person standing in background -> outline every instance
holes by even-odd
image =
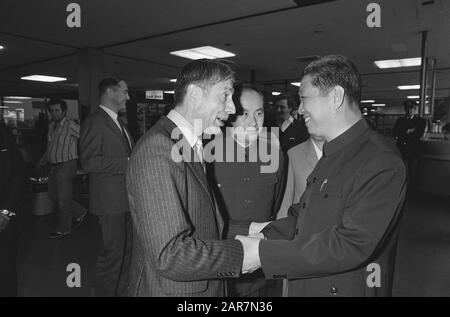
[[[282,150],[286,153],[290,148],[307,140],[309,135],[302,117],[296,120],[291,116],[291,113],[298,103],[296,102],[295,98],[287,94],[282,94],[284,95],[279,96],[275,102],[278,118],[277,116],[278,125],[280,129],[279,133],[279,137]]]
[[[48,179],[48,194],[53,206],[56,211],[56,224],[53,231],[49,235],[50,238],[58,238],[70,234],[73,229],[81,224],[86,214],[86,210],[82,206],[72,199],[73,193],[73,181],[77,171],[79,129],[79,125],[73,121],[67,118],[67,104],[64,100],[58,99],[51,99],[48,103],[48,105],[52,119],[48,131],[48,143],[46,151],[37,165],[38,169],[41,169],[48,164],[50,164],[50,171]]]
[[[118,119],[118,112],[125,109],[129,97],[127,84],[123,79],[115,77],[102,79],[98,86],[101,102],[99,108],[87,117],[81,128],[80,143],[80,159],[82,167],[89,175],[89,211],[98,217],[101,230],[102,248],[97,260],[92,289],[92,296],[124,296],[127,290],[129,265],[130,267],[132,237],[130,212],[126,190],[125,175],[129,157],[133,146],[133,142],[127,130]]]
[[[286,161],[278,143],[272,144],[272,139],[263,128],[264,116],[264,101],[262,93],[254,88],[235,84],[233,98],[236,109],[236,114],[231,115],[227,121],[226,135],[215,138],[212,145],[213,148],[223,147],[223,156],[220,160],[207,165],[207,174],[213,189],[221,212],[227,222],[236,221],[250,221],[262,222],[275,220],[275,213],[280,207],[284,191],[286,176]],[[228,295],[234,297],[254,297],[281,296],[281,283],[277,281],[266,281],[261,270],[234,280],[228,280]],[[265,172],[261,167],[268,164],[262,161],[260,155],[261,148],[272,156],[276,155],[278,164],[271,172]],[[233,160],[229,161],[227,151],[233,151],[234,155]],[[240,152],[245,152],[244,161],[240,160]],[[229,149],[231,144],[234,149]]]
[[[415,115],[417,105],[416,105],[414,101],[408,100],[404,102],[405,116],[398,118],[393,129],[393,133],[396,139],[398,148],[399,148],[408,171],[408,178],[410,182],[412,180],[418,161],[418,157],[420,153],[420,140],[424,133],[426,125],[425,119]],[[413,186],[413,182],[409,183]]]
[[[25,186],[25,164],[14,137],[10,130],[5,125],[0,119],[0,297],[13,297],[17,296],[17,267],[16,262],[18,238],[18,216],[20,201],[23,190]]]

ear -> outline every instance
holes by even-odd
[[[338,108],[339,110],[344,102],[345,94],[344,88],[338,85],[334,87],[332,91],[332,100],[334,109],[338,110]]]
[[[186,96],[190,102],[196,105],[203,95],[203,90],[197,85],[193,84],[189,84],[187,87],[186,92],[187,90]]]

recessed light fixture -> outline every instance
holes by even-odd
[[[387,105],[385,104],[380,103],[378,104],[372,104],[373,107],[384,107]]]
[[[63,81],[67,80],[67,78],[51,76],[43,75],[31,75],[29,76],[25,76],[20,78],[23,80],[27,80],[45,82],[54,82]]]
[[[170,52],[170,54],[186,58],[195,60],[200,59],[209,59],[224,58],[236,56],[233,53],[223,50],[210,46],[204,46],[190,49]]]
[[[172,91],[164,91],[165,94],[174,94],[174,93],[173,89]]]
[[[31,99],[31,97],[17,96],[7,96],[4,98],[11,99],[15,99],[22,100]]]
[[[274,96],[277,96],[281,94],[280,92],[272,92],[273,97]]]
[[[384,60],[374,61],[375,65],[379,68],[381,69],[392,68],[405,67],[420,66],[421,64],[421,57],[417,57],[415,58],[396,59],[388,60]]]
[[[170,82],[177,82],[177,79],[170,79]]]
[[[402,86],[398,86],[396,87],[400,90],[415,90],[420,89],[420,85],[400,85]]]
[[[290,84],[294,86],[300,87],[301,83],[302,82],[291,82]]]
[[[23,102],[19,101],[6,100],[4,101],[3,102],[3,103],[8,104],[20,104]]]
[[[373,103],[376,101],[374,100],[362,100],[359,102],[364,103]]]
[[[418,99],[421,97],[417,95],[411,95],[406,97],[408,98],[406,99]]]
[[[4,49],[5,47],[1,45],[0,46],[0,50]]]

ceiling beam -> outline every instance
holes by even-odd
[[[290,7],[263,12],[239,17],[230,19],[227,19],[215,22],[203,24],[171,31],[142,37],[134,39],[121,42],[113,43],[109,44],[99,47],[100,49],[109,48],[117,46],[129,44],[137,42],[156,38],[170,35],[203,28],[242,20],[274,14],[287,11],[301,9],[296,5]]]
[[[39,42],[53,45],[57,46],[61,46],[75,49],[79,49],[79,47],[63,43],[56,42],[47,40],[39,39],[32,37],[13,33],[0,31],[0,34],[8,35],[9,36],[16,37],[28,40],[36,41]]]

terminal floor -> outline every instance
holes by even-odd
[[[100,244],[100,236],[99,227],[94,216],[88,215],[82,225],[70,235],[57,239],[51,239],[47,237],[54,219],[54,215],[40,216],[34,216],[30,214],[24,214],[21,221],[21,231],[19,247],[18,267],[19,279],[19,296],[88,296],[93,270]],[[432,196],[421,193],[416,193],[408,197],[403,215],[400,232],[393,292],[393,296],[450,296],[450,198]],[[66,284],[67,276],[71,273],[66,270],[70,263],[80,264],[81,272],[81,287],[69,288]]]

